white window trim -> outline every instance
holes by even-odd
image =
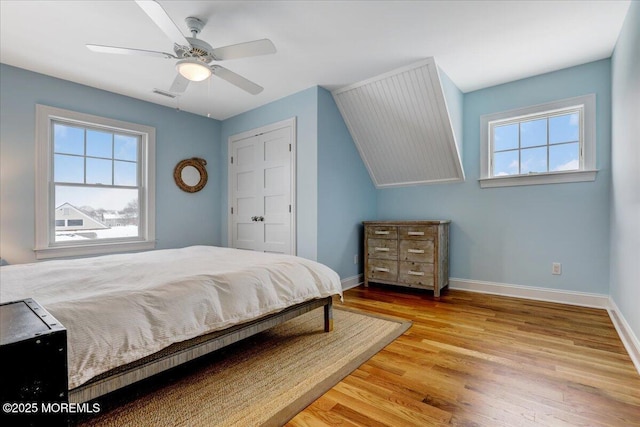
[[[92,255],[152,249],[155,247],[155,128],[147,126],[36,104],[36,161],[35,204],[35,254],[37,259]],[[54,245],[51,239],[51,232],[54,222],[53,174],[51,124],[52,120],[62,120],[68,122],[74,122],[82,126],[98,127],[103,126],[111,130],[120,130],[139,134],[143,147],[140,164],[141,172],[142,199],[138,203],[144,207],[145,215],[141,216],[142,239],[123,241],[96,242],[68,245],[58,243]]]
[[[574,182],[595,181],[597,172],[596,165],[596,102],[595,93],[581,96],[538,105],[480,116],[481,147],[481,175],[479,180],[481,188],[562,183]],[[537,114],[550,111],[583,106],[583,140],[582,144],[581,169],[574,171],[565,171],[495,177],[491,176],[490,162],[492,149],[490,141],[490,123],[495,121]]]

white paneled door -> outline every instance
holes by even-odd
[[[229,163],[230,237],[231,247],[266,252],[289,254],[295,254],[294,206],[295,182],[295,120],[288,120],[279,123],[231,137],[229,141],[230,165]]]

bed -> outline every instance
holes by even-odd
[[[208,246],[193,246],[188,248],[159,250],[132,254],[109,255],[82,259],[48,261],[39,263],[5,266],[0,269],[0,302],[33,298],[66,327],[67,335],[69,402],[82,402],[90,400],[252,335],[316,308],[325,307],[325,331],[331,330],[331,304],[333,296],[342,294],[339,276],[333,270],[319,263],[294,256],[271,254]]]

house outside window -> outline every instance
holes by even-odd
[[[37,130],[36,251],[37,258],[94,254],[154,248],[155,243],[155,128],[45,106],[37,105]],[[129,218],[127,222],[111,226],[104,223],[104,215],[119,215]]]
[[[493,187],[587,181],[595,181],[595,95],[588,95],[525,108],[481,116],[481,187]]]

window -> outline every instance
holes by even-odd
[[[129,250],[152,249],[155,245],[155,128],[93,116],[46,106],[38,105],[36,117],[37,125],[36,258],[45,258],[117,252]],[[124,216],[129,219],[124,224],[110,224],[103,219],[115,216]],[[75,234],[63,228],[69,226],[93,231],[90,233]]]
[[[481,187],[491,187],[587,181],[595,181],[595,94],[540,105],[481,117]]]

